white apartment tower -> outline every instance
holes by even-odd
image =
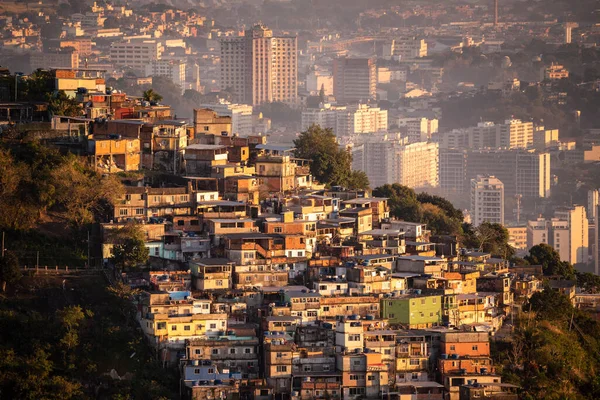
[[[256,105],[272,102],[281,102],[291,105],[297,105],[297,36],[273,36],[273,31],[262,25],[257,25],[246,31],[244,37],[227,38],[221,39],[221,89],[231,89],[235,94],[235,101],[242,103]]]
[[[575,205],[574,206],[561,208],[555,211],[555,217],[568,223],[569,235],[568,257],[568,261],[573,264],[582,263],[588,264],[589,230],[588,220],[585,206]]]
[[[445,148],[492,149],[498,148],[507,149],[525,149],[532,146],[534,133],[532,122],[525,122],[515,119],[507,120],[502,124],[495,124],[492,122],[479,122],[477,126],[445,132],[439,135],[440,139],[440,147]]]
[[[307,130],[311,125],[316,124],[324,128],[331,128],[337,136],[350,136],[356,134],[360,134],[387,131],[388,125],[388,111],[375,107],[370,107],[364,104],[347,106],[333,106],[329,104],[322,104],[320,108],[308,109],[302,112],[302,131]]]
[[[131,68],[139,72],[145,73],[146,66],[157,60],[160,60],[164,49],[162,44],[155,40],[150,40],[137,39],[128,41],[112,42],[110,49],[110,55],[111,63],[115,66]]]
[[[367,175],[372,187],[376,187],[386,184],[397,183],[414,188],[437,187],[439,183],[438,168],[439,164],[438,149],[437,143],[429,142],[422,142],[407,144],[406,140],[393,138],[387,135],[366,135],[365,141],[354,145],[352,150],[353,156],[353,169],[364,171]]]
[[[579,205],[575,205],[570,207],[563,207],[555,210],[555,217],[549,220],[539,218],[535,221],[529,221],[527,231],[527,242],[529,248],[542,243],[545,243],[551,246],[559,253],[561,261],[565,261],[574,264],[587,264],[589,260],[589,225],[585,207]]]
[[[502,182],[493,176],[479,176],[471,181],[471,210],[472,222],[474,226],[478,226],[485,222],[504,224],[504,186]]]

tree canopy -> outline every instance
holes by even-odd
[[[313,125],[306,131],[301,133],[299,137],[294,141],[296,157],[311,160],[310,170],[312,174],[318,181],[327,185],[338,185],[354,189],[366,189],[369,185],[368,179],[364,172],[352,171],[352,158],[350,153],[338,145],[335,135],[331,129],[323,129],[317,125]]]
[[[149,256],[149,251],[145,244],[145,239],[143,230],[136,224],[131,223],[115,231],[111,236],[111,240],[114,244],[113,249],[113,261],[115,265],[122,269],[126,269],[135,268],[148,262]]]
[[[561,261],[559,253],[550,245],[542,243],[531,248],[528,255],[524,258],[532,265],[541,265],[544,275],[551,276],[560,276],[569,279],[574,279],[575,275],[575,271],[573,267],[570,263]]]

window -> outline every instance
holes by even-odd
[[[128,210],[126,209],[120,209],[119,211],[119,215],[121,216],[125,216],[128,215]]]
[[[451,351],[455,351],[455,345],[451,345],[450,348]]]
[[[223,280],[217,280],[216,283],[217,286],[223,286]]]
[[[415,358],[411,358],[410,361],[410,365],[416,366],[420,365],[420,363],[419,359]]]
[[[184,326],[184,331],[190,331],[191,330],[189,325],[185,325],[187,326]]]
[[[391,349],[385,349],[384,352],[385,355],[391,355]]]
[[[252,352],[250,348],[245,348],[244,351],[245,354],[251,354]]]
[[[142,208],[137,208],[135,211],[136,215],[143,215],[144,213],[144,209]]]
[[[477,345],[473,345],[472,348],[473,351],[477,351],[478,350],[478,346]]]
[[[323,312],[328,312],[330,310],[329,306],[324,306],[323,308]]]
[[[369,380],[367,381],[375,381],[377,380],[375,375],[368,375],[367,379]]]
[[[229,351],[229,354],[236,354],[236,350],[235,348],[231,348]]]
[[[358,334],[356,335],[348,335],[348,341],[360,341],[361,339],[360,335]]]
[[[157,325],[157,329],[166,329],[166,322],[158,322]]]
[[[283,365],[278,365],[276,369],[277,372],[287,372],[287,366]]]
[[[176,325],[172,325],[172,331],[176,331],[177,330],[177,326]]]
[[[350,380],[358,381],[359,379],[359,375],[350,375]]]
[[[217,355],[219,354],[219,350],[217,349],[212,349],[212,353],[213,355]]]
[[[194,374],[199,375],[200,373],[200,369],[194,369]]]
[[[323,367],[323,371],[327,372],[330,371],[330,365],[328,364],[324,364]]]
[[[215,325],[217,324],[211,323],[210,325],[210,329],[216,329],[217,326]]]
[[[418,380],[419,378],[419,373],[415,372],[413,372],[411,378],[414,382],[414,380]]]
[[[208,374],[214,374],[215,372],[214,368],[209,368],[207,371]]]
[[[282,233],[283,230],[282,227],[275,227],[274,229],[274,233]]]

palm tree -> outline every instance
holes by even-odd
[[[152,89],[149,89],[143,92],[143,100],[147,101],[151,101],[158,102],[162,100],[163,96],[156,92]]]

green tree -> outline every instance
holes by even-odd
[[[60,90],[54,95],[48,95],[48,101],[49,105],[48,108],[51,115],[69,116],[72,117],[82,116],[83,111],[81,105],[74,99],[68,97],[64,91]]]
[[[543,243],[532,247],[529,251],[529,255],[524,258],[532,265],[541,265],[543,270],[544,275],[551,276],[561,276],[567,279],[575,279],[575,271],[573,267],[570,263],[561,261],[559,253],[549,245]]]
[[[352,172],[351,165],[352,159],[349,152],[339,147],[332,129],[323,129],[317,125],[313,125],[306,131],[301,133],[299,137],[294,141],[296,157],[312,160],[310,167],[312,175],[319,181],[327,185],[337,185],[348,186]],[[361,183],[358,179],[352,183]]]
[[[455,208],[451,202],[444,198],[439,196],[433,195],[423,192],[417,195],[417,199],[421,204],[428,203],[432,204],[443,210],[445,214],[449,217],[457,220],[462,222],[464,218],[463,212],[460,210]]]
[[[459,235],[462,233],[461,222],[460,220],[448,216],[442,208],[436,205],[429,203],[425,203],[421,205],[422,218],[422,222],[427,224],[427,227],[431,230],[433,234],[440,235]]]
[[[546,287],[543,291],[533,294],[523,309],[527,310],[529,309],[537,313],[537,319],[555,321],[564,319],[571,314],[573,307],[571,302],[568,297],[555,290]]]
[[[412,222],[421,222],[422,218],[422,213],[421,206],[413,189],[403,185],[398,184],[386,185],[373,189],[373,195],[377,197],[384,197],[389,199],[388,202],[390,209],[390,215],[399,219]]]
[[[14,253],[9,251],[5,251],[3,257],[0,257],[0,283],[2,288],[2,292],[6,292],[6,286],[14,284],[20,280],[21,276],[18,259]]]
[[[142,97],[145,101],[159,102],[163,100],[163,96],[158,93],[151,88],[144,91]]]
[[[359,171],[355,170],[350,173],[347,183],[348,188],[357,190],[361,190],[368,189],[370,185],[368,177],[364,171]]]
[[[509,259],[514,256],[515,250],[509,244],[509,235],[508,231],[502,224],[485,222],[475,228],[468,224],[463,224],[463,245],[468,248],[475,248],[483,252],[487,252],[505,259]]]
[[[149,251],[145,244],[145,236],[143,231],[137,224],[128,224],[124,227],[119,229],[112,235],[112,240],[114,244],[112,258],[116,266],[122,269],[126,269],[135,268],[141,265],[146,264],[149,258]]]

